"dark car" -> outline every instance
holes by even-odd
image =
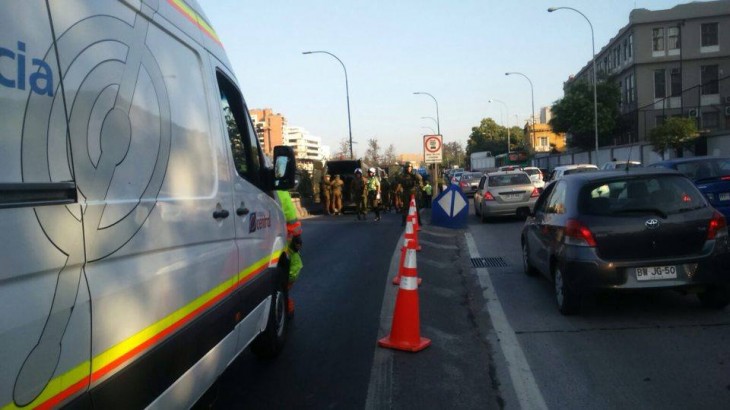
[[[726,218],[730,217],[730,158],[725,158],[706,156],[700,157],[682,158],[667,160],[651,164],[650,167],[662,167],[676,170],[682,173],[691,179],[708,200],[711,205],[724,214]]]
[[[484,173],[478,172],[464,172],[459,180],[458,184],[460,189],[465,196],[469,197],[473,197],[478,187],[480,179]]]
[[[570,314],[579,310],[582,294],[598,290],[669,288],[688,288],[696,292],[702,304],[709,307],[724,308],[730,301],[730,269],[727,225],[725,217],[709,205],[704,197],[688,178],[678,172],[664,169],[636,168],[629,173],[622,171],[606,171],[569,175],[547,186],[536,202],[534,212],[527,218],[521,237],[524,270],[529,275],[541,273],[554,281],[556,300],[561,313]]]

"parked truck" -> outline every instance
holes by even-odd
[[[472,171],[482,171],[482,172],[495,167],[495,159],[490,151],[483,151],[471,153],[470,160],[470,167]]]

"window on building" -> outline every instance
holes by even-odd
[[[702,95],[709,95],[718,94],[718,65],[707,65],[705,66],[701,66],[701,73]]]
[[[708,112],[702,112],[702,128],[704,129],[713,130],[719,128],[719,113],[716,111],[712,111]]]
[[[665,49],[664,38],[664,29],[662,28],[654,28],[652,32],[653,32],[653,51],[664,51]]]
[[[666,98],[666,88],[665,69],[654,70],[654,95],[655,99]]]
[[[623,42],[623,60],[625,61],[629,59],[630,58],[629,47],[629,39],[627,38],[625,38]]]
[[[632,58],[633,52],[633,35],[631,34],[629,34],[628,39],[628,54],[629,58]]]
[[[633,73],[629,75],[630,81],[629,101],[629,102],[633,102],[636,100],[635,87],[636,89],[635,82],[635,78]]]
[[[672,68],[670,76],[671,77],[670,84],[671,88],[670,92],[672,97],[682,97],[682,86],[681,71],[677,68]]]
[[[667,31],[668,41],[668,49],[671,50],[676,50],[680,48],[679,35],[679,27],[669,27]]]
[[[718,46],[718,23],[705,23],[701,25],[701,47]]]
[[[548,143],[548,137],[539,137],[539,144],[542,148],[546,148],[549,146]]]

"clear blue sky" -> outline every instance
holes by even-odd
[[[285,115],[289,124],[303,127],[336,150],[341,139],[348,137],[344,74],[341,65],[333,58],[325,54],[301,55],[305,50],[326,50],[338,56],[348,68],[353,137],[356,154],[362,155],[370,138],[377,138],[382,146],[394,144],[398,152],[422,152],[422,135],[436,128],[434,121],[420,117],[436,117],[435,103],[427,96],[412,94],[416,91],[430,92],[438,99],[441,129],[445,142],[454,141],[465,143],[473,127],[483,118],[489,117],[515,125],[515,113],[522,125],[531,112],[529,83],[523,77],[503,75],[508,71],[519,71],[530,77],[534,85],[536,111],[562,97],[562,83],[591,59],[591,38],[588,23],[578,14],[567,9],[548,14],[547,7],[568,6],[581,10],[594,25],[597,52],[626,24],[632,8],[665,9],[687,1],[663,0],[378,0],[272,0],[268,1],[198,0],[224,45],[250,108],[270,108]],[[491,98],[503,100],[511,111],[508,119],[501,104],[487,102]]]

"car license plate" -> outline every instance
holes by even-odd
[[[719,201],[730,201],[730,193],[720,193],[719,196]]]
[[[515,201],[520,199],[521,198],[521,194],[502,194],[502,198],[507,201]]]
[[[677,279],[677,266],[653,266],[651,267],[642,267],[636,268],[636,276],[638,281],[658,280],[669,279]]]

